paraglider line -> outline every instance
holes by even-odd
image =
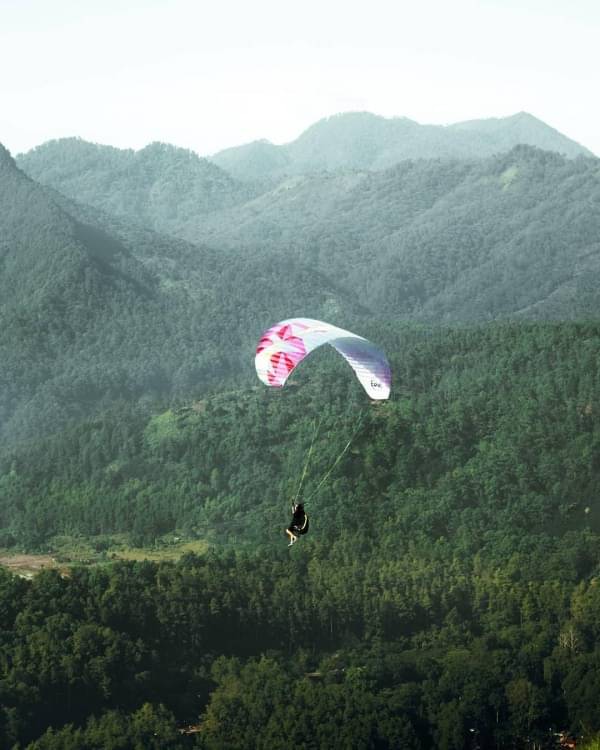
[[[323,420],[323,414],[317,424],[315,419],[315,428],[313,432],[312,440],[310,445],[305,464],[296,493],[294,497],[293,503],[296,504],[301,491],[302,486],[307,472],[310,461],[311,456],[320,428],[321,424]]]
[[[312,500],[322,486],[329,477],[349,448],[361,427],[364,414],[364,410],[362,410],[357,421],[357,425],[349,440],[330,468],[322,478],[313,492],[308,496],[304,502],[305,506],[310,500]]]

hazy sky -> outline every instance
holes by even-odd
[[[14,155],[52,138],[76,135],[95,142],[137,149],[156,139],[192,149],[203,155],[263,137],[277,143],[291,141],[316,120],[341,111],[364,110],[387,116],[405,116],[423,123],[447,123],[528,111],[600,155],[600,2],[596,0],[413,0],[354,2],[350,0],[195,0],[0,0],[0,140]]]

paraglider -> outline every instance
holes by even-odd
[[[368,396],[375,401],[381,401],[389,398],[391,386],[391,370],[384,352],[370,341],[354,333],[322,321],[306,318],[294,318],[279,322],[265,331],[260,338],[256,351],[255,364],[257,375],[262,382],[271,387],[283,387],[292,372],[312,351],[325,344],[329,344],[348,362]],[[290,547],[294,545],[300,536],[308,532],[309,522],[303,503],[297,502],[319,428],[320,422],[314,434],[298,490],[292,504],[292,519],[286,530]],[[362,418],[361,414],[356,429],[333,464],[318,484],[313,496],[330,475],[348,449],[358,431]]]
[[[259,341],[256,351],[255,365],[258,378],[268,386],[283,387],[290,374],[303,359],[321,345],[328,344],[338,351],[351,366],[362,386],[372,400],[385,400],[389,398],[391,385],[391,370],[386,357],[382,350],[370,341],[351,332],[321,321],[305,318],[293,318],[276,324],[264,332]]]

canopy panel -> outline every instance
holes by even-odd
[[[351,332],[321,321],[305,318],[293,318],[276,324],[263,333],[256,349],[255,365],[258,377],[268,386],[282,387],[293,370],[306,356],[323,344],[329,344],[339,352],[351,366],[365,391],[374,400],[384,400],[389,398],[391,385],[391,370],[384,352],[374,344],[366,339]]]

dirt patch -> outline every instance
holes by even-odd
[[[56,560],[48,555],[39,555],[20,554],[16,555],[0,555],[0,564],[15,573],[24,577],[29,578],[44,568],[53,567],[57,566]]]

